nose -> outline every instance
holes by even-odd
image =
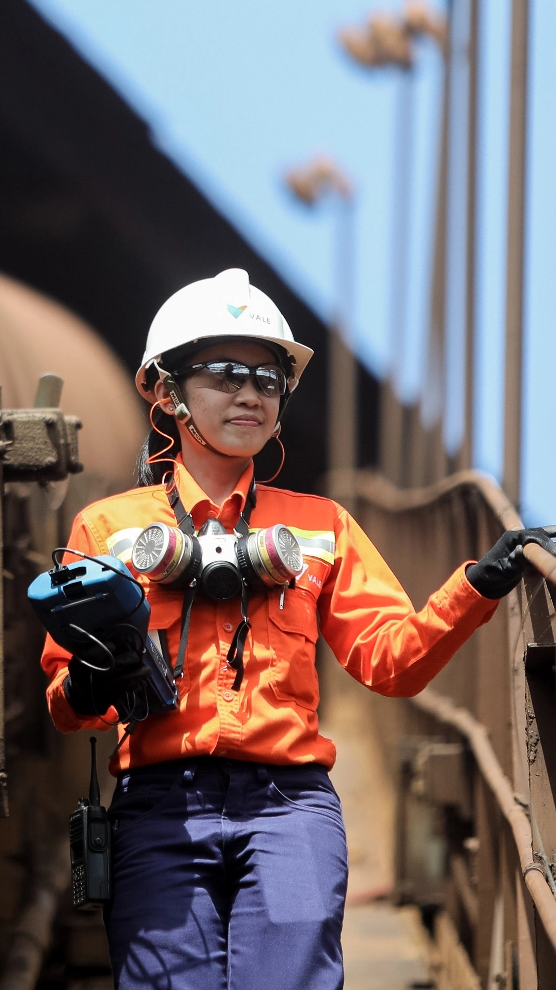
[[[235,397],[236,401],[250,405],[261,405],[261,394],[255,385],[252,377],[249,377],[247,380],[237,392]]]

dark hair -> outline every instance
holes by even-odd
[[[152,427],[140,450],[137,463],[137,487],[161,484],[163,475],[172,469],[172,460],[163,460],[153,463],[148,463],[149,458],[158,456],[169,445],[169,441]],[[181,450],[181,439],[175,417],[164,413],[158,406],[153,412],[153,420],[159,430],[171,437],[174,445],[163,456],[170,458],[176,457]]]

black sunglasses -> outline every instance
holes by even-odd
[[[232,361],[217,361],[213,360],[188,366],[174,373],[174,377],[181,377],[193,375],[198,376],[203,375],[205,387],[230,393],[240,390],[248,380],[252,379],[256,388],[267,397],[281,396],[285,394],[287,389],[287,380],[284,371],[278,366],[270,364],[262,364],[254,366],[248,366],[240,362]]]

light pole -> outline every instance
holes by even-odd
[[[380,421],[380,466],[385,476],[400,486],[410,484],[412,479],[411,465],[411,410],[403,406],[400,396],[403,355],[406,349],[407,285],[409,274],[409,217],[411,198],[411,172],[412,132],[414,115],[412,70],[414,63],[414,39],[421,35],[430,35],[443,50],[447,34],[445,20],[433,13],[425,3],[407,3],[403,17],[371,16],[366,25],[358,28],[347,28],[340,32],[339,39],[349,56],[371,70],[391,65],[403,71],[399,92],[398,123],[396,142],[396,209],[392,245],[392,285],[390,359],[389,375],[382,387]]]
[[[466,244],[465,303],[464,397],[464,432],[460,448],[455,458],[455,467],[460,470],[472,468],[473,459],[474,407],[474,389],[476,270],[477,142],[478,59],[478,0],[468,0],[468,38],[467,127],[466,224],[465,240]]]
[[[315,157],[306,165],[291,169],[285,176],[286,183],[297,199],[309,206],[314,205],[328,195],[335,196],[338,205],[335,241],[335,312],[329,331],[328,362],[328,423],[327,430],[328,472],[345,471],[349,477],[357,465],[358,434],[357,429],[357,363],[353,353],[352,331],[354,250],[353,215],[353,190],[350,180],[331,158],[321,155]],[[353,509],[353,498],[343,499],[347,509]]]
[[[527,101],[527,69],[529,10],[528,0],[513,0],[512,15],[509,164],[506,296],[506,332],[503,488],[514,505],[519,506],[521,482],[522,396],[523,281],[525,226],[526,119]]]
[[[443,421],[446,397],[446,325],[447,271],[449,163],[450,130],[452,93],[451,78],[451,53],[450,20],[444,20],[443,35],[439,43],[444,59],[444,70],[438,180],[436,198],[435,232],[428,347],[424,389],[421,401],[421,448],[415,483],[422,485],[430,484],[446,474],[447,462],[443,439]],[[448,0],[450,12],[453,0]]]

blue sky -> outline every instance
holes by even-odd
[[[353,179],[357,194],[355,218],[356,259],[353,337],[358,355],[379,375],[392,365],[390,329],[395,290],[391,276],[396,210],[400,189],[396,167],[400,90],[409,85],[395,69],[369,72],[350,63],[335,38],[339,27],[363,22],[370,10],[402,9],[399,0],[284,0],[272,4],[243,0],[32,0],[33,5],[99,70],[149,124],[155,141],[325,319],[335,309],[334,249],[334,205],[331,201],[311,210],[294,202],[283,184],[283,171],[321,151],[333,155]],[[556,521],[556,468],[538,462],[546,456],[540,442],[554,418],[556,396],[543,369],[555,366],[556,242],[556,133],[553,125],[556,108],[556,4],[551,0],[532,0],[530,116],[527,260],[523,510],[529,522]],[[501,477],[507,118],[509,53],[509,2],[486,0],[482,5],[479,261],[475,465]],[[422,387],[428,312],[442,67],[432,42],[421,43],[413,85],[413,137],[406,150],[412,180],[405,316],[405,349],[397,386],[407,400],[418,396]],[[448,295],[448,406],[445,431],[448,448],[456,448],[462,429],[461,243],[456,228],[447,249],[452,273]],[[455,166],[449,191],[453,210],[461,215],[465,205],[462,169]],[[454,96],[462,113],[465,75],[461,54],[456,53]],[[456,132],[453,141],[454,162],[462,162],[462,137]]]

